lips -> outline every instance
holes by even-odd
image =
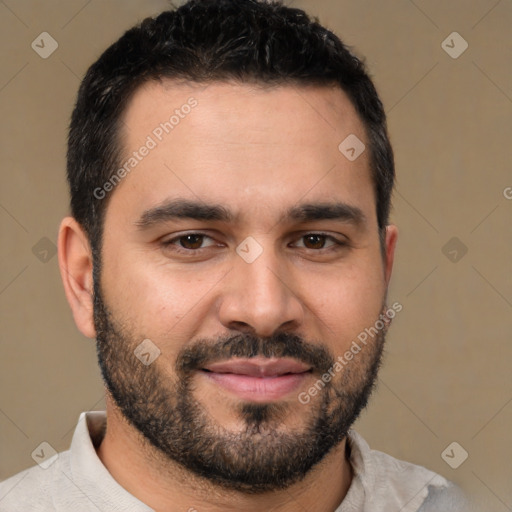
[[[295,374],[302,373],[310,370],[311,367],[295,360],[289,359],[271,359],[259,357],[248,359],[237,359],[209,364],[204,369],[211,372],[222,374],[228,373],[240,375],[244,375],[254,377],[274,377],[290,373]]]
[[[211,381],[225,390],[245,400],[259,402],[266,402],[282,399],[298,388],[311,373],[312,367],[293,359],[281,358],[275,358],[271,359],[259,357],[248,359],[236,359],[208,364],[203,369],[202,374]]]

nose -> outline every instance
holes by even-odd
[[[280,260],[273,250],[266,248],[254,262],[248,263],[236,254],[232,270],[228,273],[223,281],[223,288],[218,312],[220,321],[227,329],[248,332],[261,337],[269,337],[277,331],[293,331],[299,328],[304,320],[304,310],[303,305],[296,293],[297,283],[292,279],[290,270],[285,262]]]

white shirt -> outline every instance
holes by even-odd
[[[105,432],[106,416],[105,411],[81,412],[69,450],[60,453],[51,460],[46,458],[46,469],[38,465],[21,472],[0,483],[0,511],[5,512],[149,512],[154,511],[129,493],[115,481],[97,455],[95,447],[99,446]],[[354,477],[345,499],[335,512],[456,512],[467,510],[459,490],[442,477],[422,467],[398,460],[381,452],[371,449],[360,435],[351,429],[347,438],[351,450],[350,459],[354,472]]]

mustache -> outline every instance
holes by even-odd
[[[176,370],[178,374],[186,375],[201,369],[208,364],[234,358],[251,358],[259,356],[267,358],[280,358],[289,357],[304,363],[312,367],[313,372],[324,374],[334,365],[335,360],[328,350],[319,345],[307,342],[297,335],[289,333],[277,333],[270,337],[263,338],[245,333],[241,333],[233,336],[225,336],[215,340],[203,339],[197,341],[192,345],[183,349],[178,356],[176,362]]]

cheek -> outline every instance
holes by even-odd
[[[367,327],[373,325],[381,312],[385,291],[385,287],[381,268],[373,262],[373,266],[341,267],[335,272],[330,272],[322,278],[323,285],[316,287],[315,298],[311,304],[311,308],[316,316],[328,327],[323,332],[326,340],[335,338],[338,352]]]
[[[105,299],[117,317],[125,320],[135,328],[137,333],[156,340],[190,338],[206,308],[210,307],[208,298],[223,275],[222,269],[211,269],[207,271],[180,269],[161,262],[157,263],[150,257],[142,252],[132,251],[129,257],[112,258],[109,266],[105,264],[102,282]]]

